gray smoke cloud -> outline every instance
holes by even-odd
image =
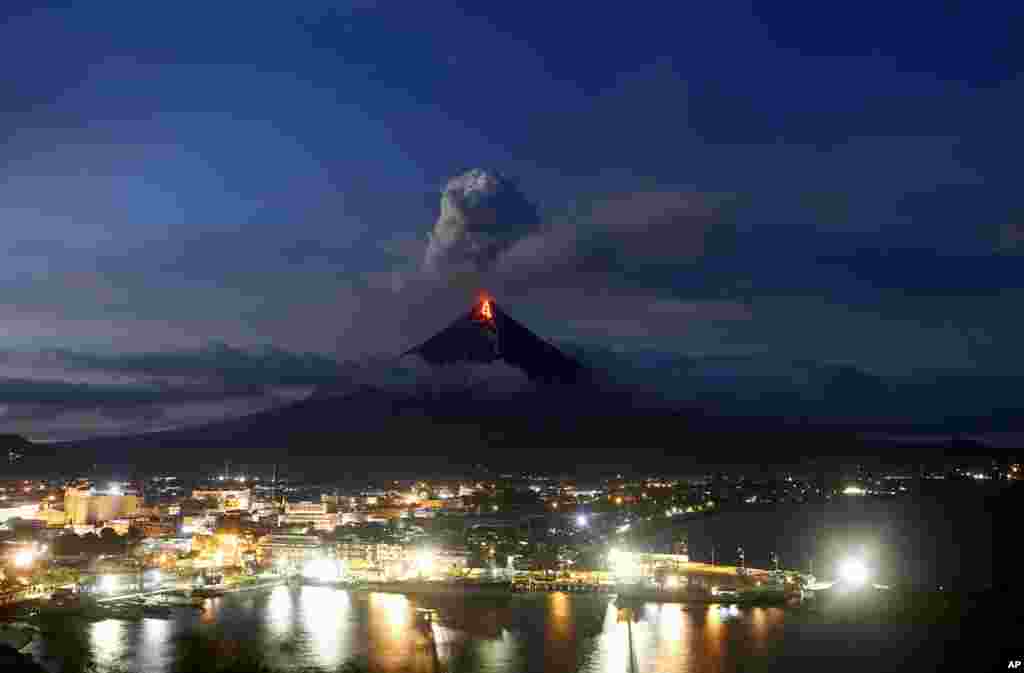
[[[514,181],[498,172],[482,169],[473,169],[449,179],[441,194],[441,212],[429,236],[424,265],[430,271],[446,273],[465,271],[481,272],[491,268],[500,255],[514,244],[540,228],[540,215],[536,206],[527,199]]]

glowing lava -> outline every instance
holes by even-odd
[[[488,321],[493,321],[494,319],[493,307],[490,299],[485,297],[481,299],[481,305],[480,303],[479,313],[482,319]]]

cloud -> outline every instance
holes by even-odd
[[[57,441],[150,432],[204,423],[266,410],[280,405],[283,399],[271,396],[239,396],[225,397],[215,400],[176,400],[168,396],[158,402],[115,405],[106,400],[96,400],[89,404],[76,405],[62,404],[6,404],[6,413],[0,416],[0,426],[3,432],[23,435],[34,441]]]
[[[440,214],[430,234],[424,261],[425,268],[432,271],[450,272],[462,270],[484,271],[490,268],[501,254],[517,241],[540,227],[540,215],[535,205],[529,201],[513,181],[499,173],[480,169],[473,169],[449,179],[442,193]]]
[[[0,403],[5,411],[0,417],[0,432],[12,432],[40,439],[65,439],[102,434],[116,434],[149,431],[216,420],[229,416],[263,410],[311,395],[318,386],[334,382],[343,370],[343,366],[324,356],[290,353],[274,349],[242,350],[219,344],[204,349],[115,355],[57,350],[35,352],[0,350]]]
[[[528,274],[535,277],[556,273],[604,274],[606,283],[633,284],[638,276],[629,277],[630,272],[642,274],[643,269],[659,266],[676,266],[730,253],[735,245],[735,212],[742,202],[736,195],[687,191],[644,191],[619,193],[597,198],[582,206],[578,206],[567,220],[547,227],[519,241],[502,256],[498,268],[511,273]]]

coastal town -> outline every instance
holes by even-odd
[[[68,594],[110,598],[183,589],[212,592],[284,579],[356,585],[407,582],[507,585],[514,590],[610,590],[629,582],[664,590],[682,584],[726,591],[735,589],[735,577],[757,577],[787,568],[771,550],[690,550],[685,534],[673,534],[673,523],[714,515],[721,508],[812,502],[836,498],[897,497],[918,492],[933,480],[985,481],[1021,479],[1020,464],[994,464],[986,466],[959,466],[908,473],[873,474],[863,469],[835,478],[783,474],[775,479],[753,479],[719,473],[690,478],[612,476],[590,482],[535,475],[484,475],[477,479],[393,481],[342,488],[225,471],[196,481],[164,474],[134,481],[100,481],[87,479],[7,481],[0,486],[0,605],[55,600]],[[785,579],[813,583],[806,569],[791,568]],[[747,566],[747,559],[769,559],[758,568]]]

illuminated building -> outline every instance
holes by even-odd
[[[149,520],[142,523],[141,527],[144,537],[156,538],[173,536],[176,533],[177,527],[174,521]]]
[[[286,503],[284,513],[280,515],[279,522],[280,526],[293,526],[312,527],[318,530],[332,531],[339,523],[338,514],[329,512],[329,504],[325,502],[318,503],[310,502],[300,502],[298,503]]]
[[[364,512],[345,512],[340,515],[340,525],[357,524],[365,524],[368,520],[368,515]]]
[[[620,578],[653,578],[658,571],[672,571],[682,573],[688,569],[689,558],[687,554],[667,554],[623,551],[613,550],[609,555],[609,560],[613,573]]]
[[[208,499],[215,499],[218,503],[218,508],[222,511],[233,511],[237,510],[250,511],[252,503],[252,491],[248,488],[243,489],[218,489],[194,490],[192,494],[193,499],[202,501]]]
[[[50,503],[44,503],[34,515],[35,520],[43,522],[47,527],[56,528],[64,527],[67,520],[66,512],[61,509],[53,508]]]
[[[214,524],[213,518],[204,516],[186,516],[182,518],[181,531],[181,535],[204,534],[210,534],[212,528]]]
[[[131,521],[128,519],[113,519],[105,522],[104,527],[110,528],[119,535],[126,535],[131,527]]]
[[[128,518],[136,514],[139,508],[140,500],[139,496],[122,494],[118,491],[99,492],[92,489],[88,490],[69,488],[65,491],[64,508],[67,523],[76,526],[88,525],[111,520]]]
[[[6,507],[0,507],[0,524],[4,524],[7,520],[16,518],[25,519],[34,519],[37,515],[39,511],[39,504],[32,503]]]
[[[468,568],[470,559],[470,554],[468,550],[460,549],[440,549],[436,555],[436,562],[439,569],[446,572],[463,572]]]
[[[317,558],[322,554],[323,550],[322,544],[319,538],[315,536],[297,535],[270,535],[260,539],[258,544],[261,555],[264,559],[272,559],[276,562],[303,562]]]
[[[327,512],[336,512],[340,509],[352,507],[354,498],[352,498],[335,494],[323,494],[320,501],[328,506]]]

